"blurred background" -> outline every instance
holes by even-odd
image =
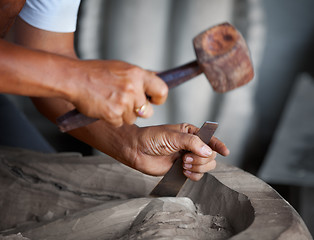
[[[314,1],[310,0],[262,0],[102,0],[83,0],[80,7],[76,37],[76,46],[78,54],[82,59],[114,59],[126,61],[151,70],[162,71],[196,59],[191,39],[201,32],[214,25],[227,21],[234,25],[243,35],[249,46],[255,70],[255,78],[248,84],[240,88],[224,94],[215,93],[206,78],[202,75],[170,91],[166,104],[156,107],[154,116],[147,120],[141,119],[136,123],[140,126],[187,122],[200,127],[205,120],[220,122],[217,136],[229,147],[231,154],[227,158],[219,157],[219,161],[237,166],[261,178],[275,188],[299,212],[313,235],[314,231],[314,85],[313,77],[314,35]],[[11,97],[17,105],[57,151],[75,151],[87,155],[100,153],[66,135],[60,133],[56,127],[38,113],[27,98],[19,97]]]

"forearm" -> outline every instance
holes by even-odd
[[[125,125],[119,128],[116,128],[103,121],[99,120],[99,121],[84,127],[68,132],[72,136],[86,143],[96,149],[107,154],[108,155],[129,166],[134,168],[133,160],[135,157],[134,146],[135,142],[131,141],[137,133],[138,127],[135,125]],[[32,100],[39,111],[50,120],[55,123],[56,118],[66,112],[73,109],[73,105],[70,103],[61,99],[41,98],[33,98]]]
[[[99,121],[82,128],[70,132],[71,135],[104,153],[114,158],[120,162],[133,168],[137,168],[135,162],[137,158],[137,149],[136,147],[138,130],[141,129],[135,125],[130,125],[124,124],[122,127],[116,128],[103,121],[99,120]]]
[[[1,74],[0,83],[0,92],[20,95],[42,97],[55,97],[67,99],[70,99],[70,89],[74,83],[70,81],[59,81],[68,76],[69,80],[76,74],[75,61],[76,60],[65,57],[37,50],[31,50],[8,42],[0,39],[0,76]]]

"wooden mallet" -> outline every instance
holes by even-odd
[[[222,93],[239,87],[249,82],[254,77],[254,72],[248,47],[243,37],[235,27],[228,23],[223,23],[212,27],[196,36],[193,40],[194,47],[197,58],[197,60],[176,68],[163,72],[157,74],[160,78],[164,80],[170,89],[183,83],[202,73],[204,73],[215,91]],[[61,132],[66,132],[89,124],[98,120],[98,119],[88,117],[80,113],[75,109],[56,119]]]

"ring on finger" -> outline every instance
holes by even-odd
[[[134,110],[135,112],[138,116],[142,116],[145,115],[146,112],[148,108],[149,103],[147,99],[146,101],[142,106],[138,107],[137,106]]]

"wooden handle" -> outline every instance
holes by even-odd
[[[168,87],[170,89],[179,85],[193,78],[201,73],[202,73],[202,71],[199,66],[197,61],[196,60],[194,61],[186,64],[166,71],[157,74],[157,76],[164,80]]]
[[[170,89],[179,85],[189,80],[198,75],[202,72],[197,62],[198,61],[194,61],[183,65],[157,74],[157,76],[164,80]],[[85,126],[94,122],[99,119],[88,117],[82,114],[75,109],[59,117],[56,121],[59,128],[61,132],[65,132],[81,127]]]
[[[85,126],[94,122],[98,120],[99,119],[88,117],[80,113],[77,109],[74,109],[57,118],[56,122],[61,132],[65,132],[76,129],[77,128]]]

